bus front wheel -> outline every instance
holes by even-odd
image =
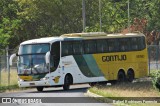
[[[37,91],[42,92],[43,91],[43,87],[37,87]]]
[[[72,77],[69,73],[69,75],[66,75],[65,78],[63,88],[65,90],[69,90],[71,84],[73,83]]]
[[[96,82],[93,82],[89,83],[90,86],[93,87],[97,84]]]

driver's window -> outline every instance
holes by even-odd
[[[52,45],[51,50],[50,63],[50,67],[51,69],[50,70],[51,72],[55,71],[58,67],[60,59],[60,42],[54,42]]]

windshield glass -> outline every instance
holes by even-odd
[[[19,56],[18,69],[18,74],[26,74],[24,75],[29,74],[40,74],[49,72],[45,63],[45,55],[21,55],[23,56]]]
[[[41,74],[47,73],[50,71],[47,68],[47,67],[45,60],[46,51],[47,53],[49,50],[49,44],[35,44],[37,45],[33,44],[35,45],[22,45],[20,48],[20,50],[18,60],[18,74],[20,75]]]
[[[45,53],[49,51],[49,44],[30,44],[26,45],[21,45],[20,49],[20,53],[19,54],[21,55],[26,54],[30,54],[41,53]]]

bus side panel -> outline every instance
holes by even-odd
[[[112,80],[117,80],[118,71],[121,69],[124,70],[126,75],[127,75],[127,71],[130,69],[133,69],[135,74],[135,78],[139,78],[145,76],[147,76],[148,69],[147,67],[148,65],[146,49],[141,51],[124,52],[108,53],[90,54],[80,55],[76,55],[64,56],[61,61],[62,63],[62,71],[63,77],[61,81],[63,82],[64,78],[67,73],[70,73],[73,77],[73,83],[81,83],[94,82]]]
[[[145,70],[148,70],[147,64],[148,66],[147,62],[143,62],[139,64],[138,65],[139,73],[139,77],[143,77],[148,76],[148,71]]]
[[[134,70],[135,78],[138,78],[143,77],[148,75],[148,60],[147,49],[143,49],[145,50],[138,51],[124,52],[108,53],[103,53],[95,54],[93,55],[100,69],[104,75],[106,79],[111,80],[117,80],[118,71],[121,70],[122,70],[126,73],[124,74],[127,75],[127,71],[130,69]]]
[[[73,55],[67,56],[62,57],[62,68],[63,66],[62,70],[63,78],[64,80],[65,75],[69,73],[70,74],[72,75],[73,79],[73,83],[82,83],[93,82],[106,81],[106,80],[101,72],[92,55],[90,54],[86,55],[77,55],[71,56]]]

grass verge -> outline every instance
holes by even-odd
[[[17,82],[18,82],[17,73],[18,72],[14,69],[13,68],[10,72],[9,79],[8,78],[8,71],[5,71],[4,68],[1,72],[0,70],[0,93],[8,91],[12,91],[20,89],[19,88]],[[10,80],[10,85],[9,83]]]
[[[0,86],[0,93],[7,92],[14,92],[24,90],[31,89],[33,88],[18,88],[20,87],[16,84],[14,85],[4,86]]]
[[[10,75],[8,75],[8,71],[2,70],[4,71],[0,71],[0,76],[1,74],[0,78],[0,82],[1,86],[8,86],[8,83],[10,85],[16,85],[18,81],[17,75],[17,71],[14,69],[10,71]],[[9,80],[8,78],[9,76]],[[10,84],[9,83],[10,80]]]
[[[17,84],[15,85],[4,86],[0,86],[0,93],[7,91],[16,90],[14,89],[19,89],[19,88]]]
[[[136,103],[136,100],[135,103],[131,102],[133,103],[128,103],[124,101],[123,100],[125,96],[127,98],[132,97],[137,97],[135,98],[140,97],[140,98],[145,97],[160,97],[160,95],[159,91],[154,89],[151,81],[136,81],[138,82],[130,83],[125,83],[119,84],[108,86],[96,86],[89,89],[90,92],[103,96],[103,97],[112,98],[118,97],[118,99],[121,99],[122,97],[122,101],[119,101],[116,103],[113,104],[120,106],[118,105],[122,106],[123,105],[127,106],[125,105],[132,106],[148,106],[152,105],[156,106],[160,106],[160,104],[156,103]],[[105,102],[104,98],[103,98],[100,100]]]

